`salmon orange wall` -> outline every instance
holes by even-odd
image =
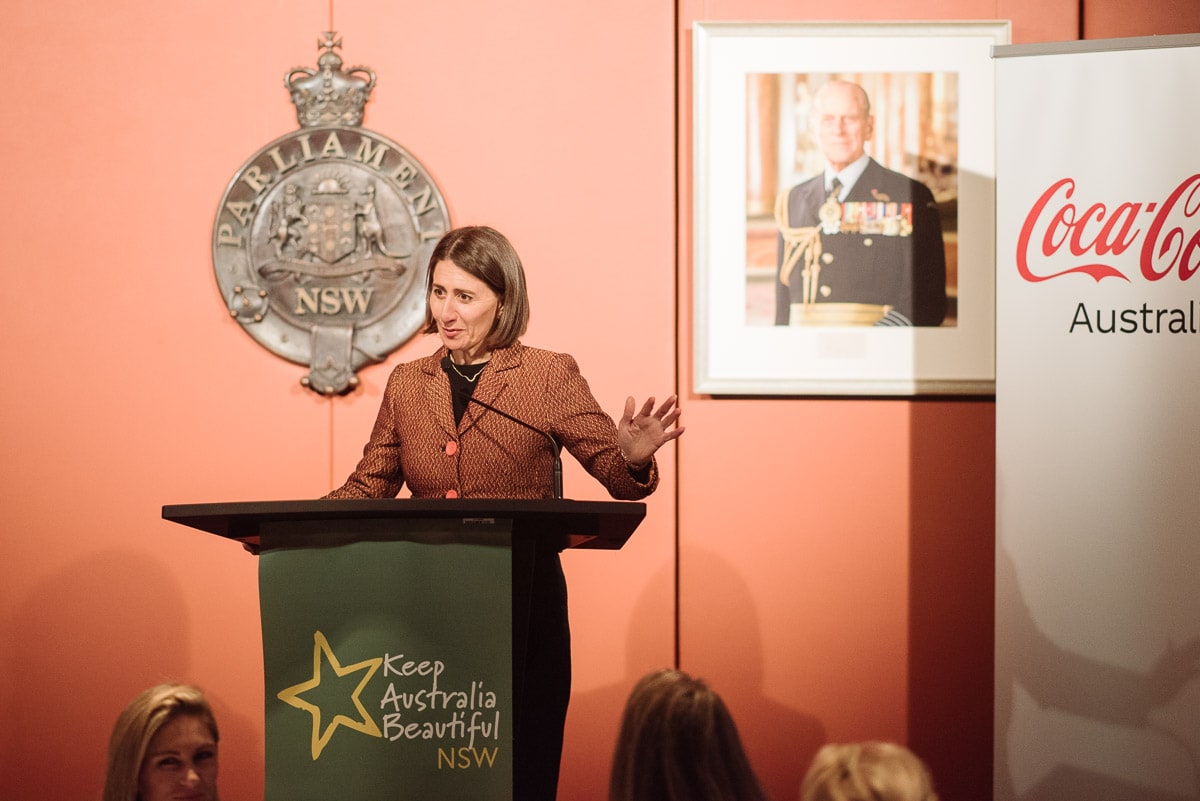
[[[957,719],[961,702],[973,709],[990,674],[990,610],[991,408],[986,402],[718,400],[690,394],[689,45],[693,19],[828,19],[829,4],[755,0],[608,3],[341,1],[332,10],[347,64],[367,64],[380,75],[364,124],[405,146],[428,168],[446,196],[454,223],[490,223],[511,235],[528,268],[534,312],[526,342],[575,354],[602,404],[616,414],[626,396],[683,392],[689,435],[661,458],[664,481],[638,534],[623,552],[567,555],[574,633],[575,681],[561,797],[601,800],[620,705],[638,675],[676,659],[730,696],[761,770],[779,799],[789,799],[804,757],[821,737],[887,736],[911,741],[941,766],[978,744],[982,722]],[[11,67],[0,147],[6,174],[0,208],[9,232],[0,266],[10,291],[4,321],[7,392],[0,404],[5,466],[0,496],[3,578],[0,590],[0,799],[97,798],[109,728],[120,707],[142,687],[167,679],[193,680],[210,690],[222,727],[222,794],[236,800],[262,797],[262,681],[255,559],[235,545],[160,520],[163,503],[318,497],[349,472],[369,431],[389,366],[435,347],[421,336],[361,375],[362,387],[345,398],[319,399],[297,383],[306,371],[263,350],[226,316],[209,257],[212,221],[225,184],[257,148],[297,127],[281,78],[290,67],[314,64],[319,33],[331,25],[328,0],[208,2],[42,0],[5,7]],[[1074,0],[989,2],[868,2],[854,5],[855,18],[1010,18],[1016,42],[1074,38]],[[568,495],[598,499],[595,482],[569,467]],[[974,765],[957,785],[970,787],[984,766]]]
[[[108,733],[119,710],[141,688],[173,677],[203,684],[214,698],[222,730],[222,795],[234,799],[262,798],[263,692],[255,559],[236,545],[160,520],[162,504],[318,497],[349,472],[370,430],[390,365],[434,350],[437,342],[418,336],[382,365],[362,370],[360,389],[346,398],[321,399],[298,384],[308,369],[282,360],[259,346],[228,317],[213,274],[210,245],[216,206],[234,172],[262,145],[298,127],[282,78],[291,67],[315,64],[319,34],[330,26],[328,0],[207,2],[46,0],[5,6],[13,66],[3,132],[3,212],[13,231],[1,268],[15,294],[5,316],[4,478],[0,508],[4,571],[0,597],[0,796],[7,801],[98,798]],[[534,312],[526,343],[574,353],[603,407],[619,415],[627,394],[669,396],[675,386],[674,101],[671,5],[618,0],[597,13],[571,3],[453,1],[436,3],[336,2],[334,26],[342,35],[346,65],[365,64],[379,75],[364,124],[409,149],[430,171],[449,203],[453,223],[489,223],[511,235],[527,266]],[[568,556],[575,625],[576,687],[582,694],[623,682],[629,659],[625,630],[674,549],[675,464],[670,449],[661,458],[664,481],[634,542],[621,552]],[[672,662],[672,595],[656,596],[644,624],[655,636],[635,660],[643,668]],[[572,498],[599,498],[600,487],[575,466],[564,482]]]

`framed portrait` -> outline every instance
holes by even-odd
[[[730,395],[863,395],[990,394],[994,392],[995,257],[994,92],[992,47],[1010,42],[1009,22],[822,23],[696,23],[693,30],[694,172],[694,391]]]

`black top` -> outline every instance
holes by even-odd
[[[451,385],[454,417],[456,424],[460,423],[473,392],[480,374],[489,362],[461,366],[453,363],[449,355],[442,359],[442,367],[449,377]]]

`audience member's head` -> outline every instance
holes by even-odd
[[[679,671],[664,669],[645,675],[634,688],[626,704],[615,752],[608,801],[765,801],[765,796],[745,754],[736,726],[723,700],[703,682]]]
[[[103,801],[165,801],[178,796],[217,801],[218,728],[209,704],[201,691],[189,685],[164,684],[147,689],[132,700],[117,718],[109,743],[108,762]]]
[[[818,751],[801,786],[801,801],[937,801],[929,770],[917,756],[901,745],[885,742],[865,742],[852,744],[827,744]]]

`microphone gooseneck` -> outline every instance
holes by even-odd
[[[545,438],[549,444],[553,462],[552,482],[553,486],[553,497],[558,500],[563,499],[562,461],[560,453],[561,447],[555,438],[549,433],[513,416],[490,404],[475,398],[472,393],[460,391],[454,387],[452,381],[451,390],[460,398],[480,406]],[[443,362],[443,368],[448,374],[450,369],[449,365]]]
[[[478,400],[472,394],[465,397],[469,403],[474,403],[538,434],[545,438],[549,444],[553,462],[553,490],[555,499],[563,499],[562,476],[562,463],[560,453],[561,446],[552,435],[485,402]]]

